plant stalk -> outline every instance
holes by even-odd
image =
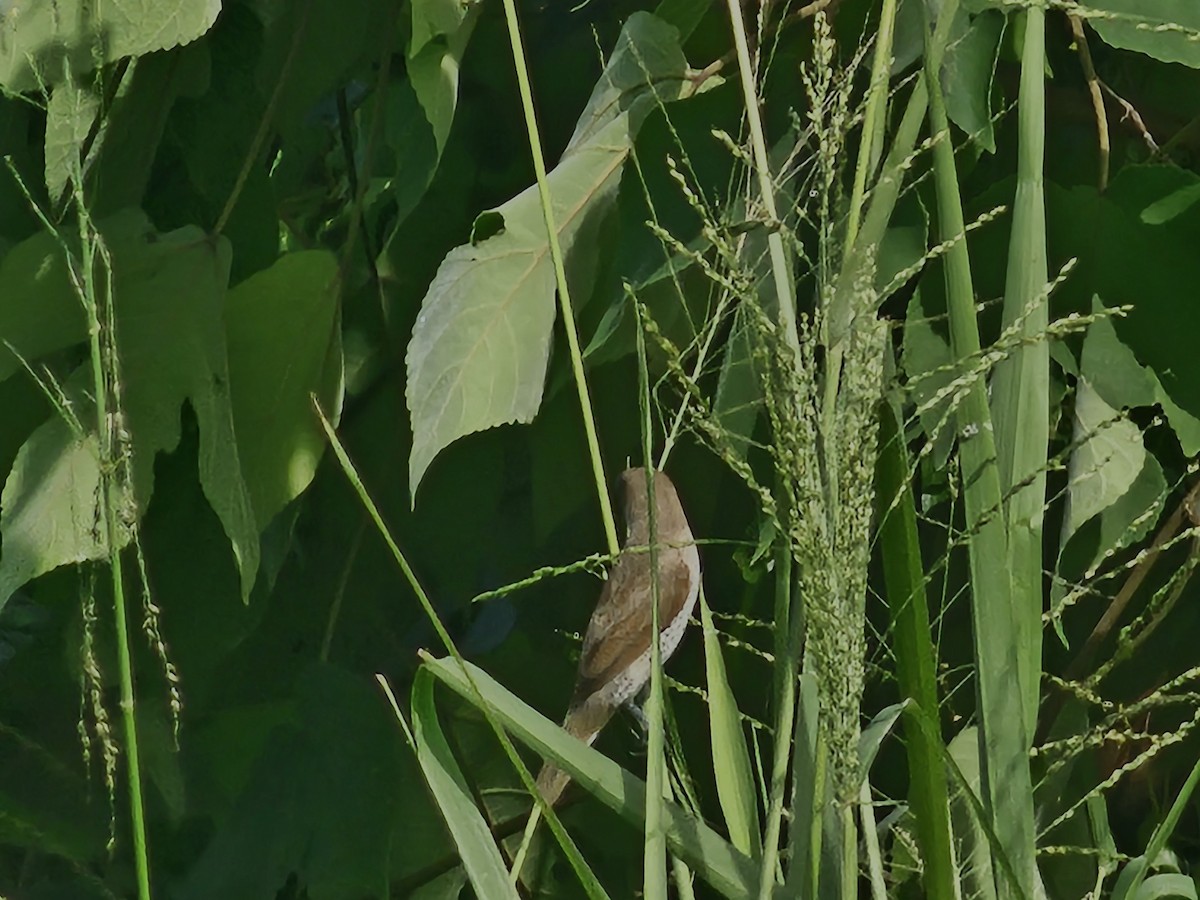
[[[579,400],[608,549],[614,557],[621,550],[608,491],[579,340],[548,183],[548,174],[535,112],[527,63],[514,0],[504,0],[504,9],[526,125],[555,277],[560,309],[566,335],[573,374]]]
[[[98,237],[91,232],[91,223],[80,204],[80,231],[82,262],[81,283],[84,304],[89,318],[89,346],[96,403],[97,429],[100,457],[101,500],[104,507],[104,524],[109,566],[112,580],[122,727],[127,758],[129,796],[134,862],[139,900],[151,900],[145,816],[141,783],[136,719],[135,694],[120,554],[120,524],[118,520],[118,498],[114,490],[113,476],[118,464],[110,415],[119,415],[119,410],[109,410],[110,379],[105,367],[104,334],[108,331],[107,340],[116,341],[111,329],[112,317],[107,310],[108,327],[102,326],[94,259]],[[106,307],[111,305],[113,298],[110,290],[104,300]]]

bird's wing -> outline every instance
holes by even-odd
[[[617,561],[606,583],[585,635],[572,707],[576,706],[630,665],[649,648],[652,623],[652,585],[649,576],[649,553],[626,554]],[[664,628],[679,612],[689,596],[690,574],[684,555],[668,551],[659,555],[660,626]]]

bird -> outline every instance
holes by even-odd
[[[636,467],[625,470],[620,477],[626,532],[622,549],[609,574],[586,630],[573,694],[562,727],[573,736],[590,745],[619,707],[637,695],[650,678],[653,618],[653,584],[651,575],[650,532],[646,468]],[[668,476],[656,470],[653,479],[658,580],[661,660],[665,663],[679,645],[699,594],[701,575],[699,552],[674,485]],[[558,802],[571,777],[547,762],[538,777],[536,786],[549,806]]]

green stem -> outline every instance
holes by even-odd
[[[796,678],[798,641],[794,640],[792,618],[792,557],[790,544],[785,534],[777,538],[776,555],[775,666],[777,699],[771,775],[759,879],[759,900],[767,900],[774,894],[787,772],[791,756],[796,707]],[[786,493],[780,488],[776,493],[781,499]],[[782,520],[785,511],[781,508],[780,515]]]
[[[546,815],[548,825],[562,848],[586,893],[593,900],[607,900],[607,895],[552,809],[538,791],[533,777],[517,752],[507,732],[501,725],[491,706],[485,701],[478,684],[407,559],[399,548],[342,444],[314,394],[310,396],[316,414],[339,464],[368,515],[414,593],[443,646],[464,672],[471,692],[489,725],[525,788],[535,800],[534,815]]]
[[[96,401],[97,431],[101,463],[101,501],[104,507],[105,534],[112,580],[120,691],[120,709],[128,767],[129,794],[134,860],[139,900],[150,900],[151,895],[144,809],[141,785],[139,754],[135,714],[135,696],[120,554],[120,528],[112,475],[117,465],[112,438],[114,430],[110,425],[108,404],[110,380],[105,370],[104,330],[100,321],[100,307],[94,269],[95,237],[81,203],[80,225],[83,299],[88,315],[93,384]],[[111,293],[103,299],[106,304],[112,304]],[[109,332],[107,339],[114,342],[115,336]]]
[[[607,488],[594,417],[585,375],[579,339],[565,271],[565,267],[548,184],[548,175],[534,107],[527,63],[514,0],[504,0],[504,7],[519,88],[543,214],[546,225],[561,314],[567,338],[569,354],[584,425],[608,548],[611,554],[617,554],[620,550],[615,521]]]
[[[901,694],[914,706],[930,713],[932,735],[920,726],[918,718],[910,712],[906,718],[905,741],[910,777],[909,797],[924,865],[922,880],[925,896],[932,900],[954,900],[957,896],[946,773],[941,761],[942,735],[934,713],[939,707],[936,676],[937,655],[933,642],[926,592],[926,577],[921,554],[907,449],[904,441],[898,400],[890,397],[880,403],[879,456],[876,469],[878,538],[891,623],[890,632]]]
[[[642,308],[634,302],[637,315],[636,335],[639,367],[639,401],[648,516],[652,623],[650,693],[646,709],[648,740],[644,842],[644,869],[643,896],[651,900],[667,900],[667,851],[663,817],[665,754],[663,720],[663,685],[660,624],[660,587],[658,573],[657,514],[653,481],[655,476],[652,458],[652,428],[649,380]]]
[[[1036,873],[1032,790],[1024,700],[1019,677],[1020,639],[1010,580],[1010,556],[992,423],[984,381],[973,379],[957,412],[960,466],[967,523],[976,680],[980,726],[980,750],[984,807],[1004,853],[1018,879],[1014,886],[1002,879],[997,885],[999,897],[1033,897]],[[949,123],[940,83],[943,42],[927,41],[925,71],[931,127],[938,139],[932,151],[941,241],[956,241],[945,257],[946,296],[952,347],[956,358],[963,362],[978,358],[981,349],[968,247],[963,237],[965,226]],[[947,31],[959,5],[957,0],[948,0],[942,5],[936,32]]]
[[[864,116],[863,128],[850,204],[846,238],[846,245],[853,248],[858,232],[868,176],[876,170],[882,149],[889,75],[891,66],[896,0],[883,0],[873,62],[871,79]]]
[[[764,210],[769,220],[775,224],[779,221],[764,131],[759,108],[758,92],[739,0],[728,0],[729,11],[750,135],[751,147]],[[800,351],[796,321],[788,275],[787,257],[780,228],[774,228],[768,236],[768,247],[779,310],[779,322],[788,346],[799,361]]]
[[[109,565],[112,574],[121,699],[120,703],[128,764],[131,822],[139,900],[151,900],[145,819],[141,786],[138,743],[135,716],[135,700],[125,600],[123,592],[120,552],[115,543],[118,531],[110,486],[105,485],[106,529],[110,552]]]

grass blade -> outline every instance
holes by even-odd
[[[748,749],[739,711],[728,680],[718,635],[705,597],[701,593],[700,608],[705,650],[705,663],[713,765],[718,797],[732,843],[739,851],[756,858],[761,852],[758,810],[755,800],[756,792]]]
[[[1043,604],[1042,530],[1050,417],[1049,344],[1043,337],[1048,324],[1046,224],[1043,179],[1045,143],[1045,10],[1032,6],[1022,13],[1025,23],[1018,115],[1019,141],[1017,183],[1002,318],[1002,328],[1019,327],[1020,344],[997,365],[992,384],[992,406],[1002,490],[1007,494],[1006,514],[1018,642],[1018,673],[1024,698],[1027,735],[1036,730],[1041,667],[1041,619]]]
[[[485,704],[508,731],[568,773],[577,784],[636,827],[642,827],[646,800],[646,784],[597,751],[567,734],[561,728],[528,706],[474,665],[448,658],[436,659],[422,653],[427,668],[437,678],[473,705]],[[752,860],[718,835],[701,820],[684,811],[675,803],[663,800],[663,832],[670,850],[721,895],[732,900],[749,900],[757,891],[757,868]],[[478,687],[478,697],[471,686]]]
[[[906,720],[906,746],[910,776],[909,800],[914,816],[924,864],[923,881],[925,895],[932,900],[956,900],[955,871],[949,813],[948,786],[940,755],[943,742],[936,716],[939,707],[936,678],[937,655],[932,638],[913,494],[908,480],[909,464],[896,403],[890,400],[882,402],[876,499],[880,509],[878,534],[892,625],[891,633],[901,694],[929,714],[931,726],[928,734],[911,715]]]
[[[469,879],[478,897],[518,899],[519,895],[509,881],[507,869],[489,828],[479,811],[442,731],[433,698],[433,679],[425,669],[419,669],[415,676],[412,688],[412,730],[408,726],[389,687],[383,679],[379,679],[415,754],[423,774],[449,830]]]
[[[960,465],[967,522],[975,664],[983,781],[983,804],[1001,848],[1016,874],[1016,885],[1001,879],[997,885],[999,897],[1033,896],[1036,873],[1032,787],[1028,756],[1030,742],[1019,674],[1023,631],[1017,624],[1012,599],[1007,538],[1002,505],[1002,493],[991,420],[984,382],[977,378],[967,388],[958,412]],[[974,359],[981,353],[971,269],[966,241],[959,239],[965,228],[956,166],[940,79],[943,40],[927,39],[925,67],[931,126],[936,142],[932,153],[941,241],[955,241],[945,257],[946,290],[952,346],[958,360]],[[947,30],[959,6],[957,0],[947,0],[940,10],[937,32]]]

